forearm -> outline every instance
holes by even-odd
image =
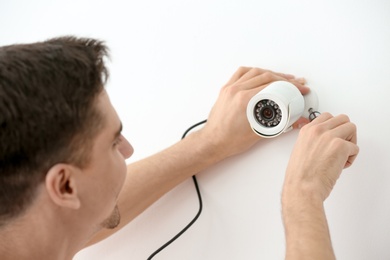
[[[328,260],[335,259],[332,246],[326,217],[323,202],[304,193],[298,194],[296,192],[292,193],[285,192],[283,196],[282,203],[283,219],[286,237],[286,259],[289,260],[315,259],[324,260]]]
[[[124,215],[129,217],[126,221],[130,221],[166,193],[185,180],[219,161],[224,158],[219,151],[213,149],[209,142],[204,140],[200,137],[197,131],[176,144],[152,156],[132,164],[128,165],[128,174],[126,183],[119,201],[119,206]]]

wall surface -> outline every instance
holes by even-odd
[[[388,106],[390,94],[390,2],[386,0],[331,0],[325,1],[289,0],[188,0],[102,1],[0,0],[0,45],[37,41],[60,35],[72,35],[94,37],[105,40],[111,49],[112,59],[109,65],[111,73],[108,91],[124,125],[124,133],[136,149],[129,163],[150,155],[178,141],[189,126],[206,118],[222,86],[239,66],[255,66],[305,77],[309,86],[317,92],[320,102],[320,110],[335,114],[346,113],[358,127],[358,140],[361,151],[355,165],[344,172],[326,203],[326,207],[334,248],[338,259],[364,260],[369,259],[390,260],[390,166],[389,162],[390,132],[390,110]],[[198,179],[204,202],[203,213],[193,227],[153,259],[183,259],[190,260],[283,259],[285,244],[280,212],[280,194],[286,165],[298,131],[283,134],[278,138],[261,142],[248,152],[225,161],[199,174]],[[197,212],[198,204],[192,181],[188,180],[167,194],[116,235],[79,253],[74,259],[145,259],[186,225]]]

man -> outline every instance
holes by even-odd
[[[64,37],[31,44],[5,46],[0,48],[0,220],[0,259],[70,259],[81,249],[105,238],[124,226],[164,194],[189,177],[226,158],[245,151],[261,139],[253,133],[246,119],[245,109],[250,98],[273,81],[284,80],[291,82],[304,94],[309,91],[302,81],[286,74],[275,73],[257,68],[239,68],[222,89],[204,127],[163,151],[144,159],[126,166],[125,159],[131,156],[133,149],[121,133],[122,125],[104,89],[104,84],[108,74],[103,61],[107,54],[107,47],[98,40]],[[358,152],[356,144],[356,129],[346,116],[333,117],[329,114],[324,114],[303,128],[287,169],[283,195],[283,210],[287,242],[287,257],[293,259],[319,259],[318,255],[331,258],[333,254],[322,204],[334,185],[343,167],[350,165]],[[308,123],[303,120],[295,125]]]

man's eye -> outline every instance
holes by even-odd
[[[119,145],[119,143],[123,140],[121,139],[123,138],[120,137],[116,138],[115,142],[114,140],[113,146],[115,146],[115,147]]]

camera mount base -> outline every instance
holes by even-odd
[[[303,96],[304,100],[304,105],[305,103],[304,110],[302,116],[302,117],[310,119],[310,115],[314,112],[316,112],[318,109],[319,104],[318,97],[315,91],[311,89],[309,93]]]

